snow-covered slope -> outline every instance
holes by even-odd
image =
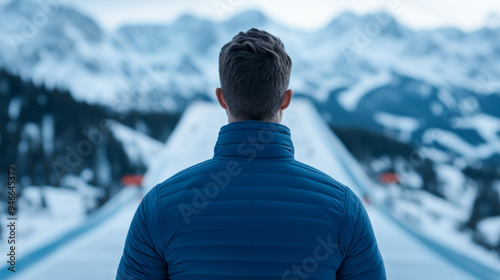
[[[121,142],[124,146],[124,150],[128,157],[128,160],[137,166],[142,166],[149,167],[151,163],[155,158],[157,153],[163,149],[163,143],[151,138],[144,134],[126,126],[115,121],[111,122],[110,129],[117,140]]]

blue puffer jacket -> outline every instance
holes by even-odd
[[[128,233],[124,250],[116,278],[121,280],[138,279],[204,279],[224,280],[255,279],[367,279],[374,280],[386,278],[384,266],[368,216],[361,202],[350,189],[323,173],[294,159],[294,152],[289,129],[281,124],[255,121],[241,121],[223,126],[220,131],[213,158],[178,173],[155,187],[145,196],[137,210]]]

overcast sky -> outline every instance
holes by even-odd
[[[496,26],[500,25],[500,0],[401,0],[309,0],[305,1],[293,0],[183,0],[179,1],[167,0],[63,0],[81,8],[101,22],[104,27],[111,29],[123,23],[140,22],[171,22],[183,14],[190,13],[215,20],[224,20],[246,9],[257,8],[275,20],[295,28],[307,30],[317,29],[323,27],[337,15],[345,11],[351,11],[359,14],[363,14],[383,9],[387,9],[392,12],[397,19],[413,28],[423,29],[447,26],[453,26],[468,30],[476,29],[488,24]]]

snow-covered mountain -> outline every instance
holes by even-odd
[[[145,25],[127,25],[110,32],[103,30],[92,18],[69,6],[56,6],[48,9],[37,2],[15,0],[0,7],[0,32],[6,40],[0,40],[0,67],[49,88],[56,87],[68,89],[76,100],[105,105],[114,110],[154,111],[165,112],[181,111],[193,99],[213,99],[213,90],[218,84],[217,60],[221,46],[239,31],[255,27],[270,31],[282,39],[293,60],[292,80],[291,85],[297,95],[309,96],[315,102],[327,121],[340,126],[356,126],[387,134],[401,141],[412,141],[473,161],[491,160],[500,162],[500,94],[500,69],[494,61],[500,60],[500,29],[484,28],[470,33],[453,28],[444,28],[433,30],[413,30],[399,23],[386,11],[361,16],[346,12],[321,29],[311,32],[299,32],[278,24],[259,11],[247,11],[223,22],[214,22],[189,15],[183,16],[171,24]]]

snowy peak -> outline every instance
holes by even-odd
[[[104,41],[105,35],[100,26],[91,18],[70,7],[61,5],[56,2],[39,2],[23,0],[19,1],[12,1],[0,8],[0,33],[5,39],[0,42],[0,66],[31,80],[38,84],[45,84],[50,87],[58,86],[62,88],[71,88],[67,81],[69,72],[65,65],[77,66],[83,71],[89,73],[97,71],[101,68],[96,61],[96,50]],[[66,74],[57,75],[61,71],[65,70]]]
[[[331,36],[340,36],[347,33],[351,33],[356,31],[360,31],[368,36],[373,37],[380,35],[390,36],[398,38],[406,35],[406,34],[412,32],[408,28],[401,25],[399,23],[388,11],[379,11],[365,15],[357,15],[351,12],[345,12],[334,19],[324,28],[319,32],[328,34]]]
[[[227,20],[225,23],[230,26],[237,28],[241,26],[260,26],[265,24],[269,22],[270,21],[266,15],[261,11],[259,10],[254,9],[250,10],[244,11]]]
[[[18,33],[17,35],[27,37],[24,39],[49,35],[54,35],[68,37],[71,32],[75,31],[81,34],[84,39],[94,43],[101,41],[104,35],[100,26],[91,18],[68,6],[58,4],[57,2],[37,2],[29,0],[13,0],[2,7],[0,12],[4,18],[4,21],[8,19],[10,24],[6,26],[11,32]]]

